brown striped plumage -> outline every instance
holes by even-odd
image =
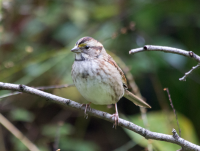
[[[90,37],[83,37],[77,41],[76,45],[71,51],[76,53],[75,59],[74,63],[72,67],[72,73],[71,71],[73,81],[78,90],[81,94],[86,100],[85,102],[80,102],[85,104],[92,103],[102,105],[111,104],[115,104],[115,108],[117,103],[120,99],[120,98],[124,96],[137,105],[144,107],[150,107],[148,104],[127,90],[127,82],[125,76],[123,72],[110,55],[107,54],[102,44],[96,40]],[[117,107],[116,109],[116,114],[114,114],[116,120],[115,124],[116,126],[118,118]]]

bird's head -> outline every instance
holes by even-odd
[[[96,40],[90,37],[84,37],[80,39],[76,42],[75,47],[70,50],[75,53],[76,53],[76,56],[81,55],[85,58],[93,58],[98,57],[101,53],[103,49],[104,49],[102,44]]]

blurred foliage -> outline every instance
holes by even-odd
[[[17,108],[15,109],[11,111],[10,110],[10,115],[11,117],[10,118],[14,121],[21,121],[28,122],[32,122],[34,117],[31,113],[24,109]]]
[[[112,0],[108,1],[104,0],[98,0],[94,1],[90,0],[85,1],[81,0],[29,0],[25,1],[19,0],[0,0],[0,81],[5,82],[25,84],[31,86],[44,86],[66,84],[72,84],[71,73],[71,67],[75,56],[70,51],[78,39],[84,36],[90,36],[102,42],[105,48],[123,60],[134,76],[143,96],[152,107],[147,113],[149,121],[150,129],[157,132],[165,132],[171,134],[172,127],[177,129],[175,124],[170,123],[169,129],[166,129],[166,117],[172,117],[167,114],[170,110],[167,94],[163,92],[163,87],[168,87],[176,110],[178,114],[183,137],[194,143],[199,144],[198,140],[200,136],[199,108],[200,104],[199,100],[200,96],[199,89],[200,85],[199,70],[190,75],[186,82],[180,82],[178,79],[183,76],[185,72],[191,69],[197,63],[191,59],[177,55],[158,52],[142,52],[135,55],[129,55],[128,51],[134,48],[141,47],[146,44],[169,46],[193,51],[198,55],[200,48],[200,18],[199,1],[181,0],[167,0],[163,1],[151,0]],[[139,136],[119,127],[116,130],[112,129],[112,124],[90,116],[86,121],[83,117],[83,113],[70,108],[64,108],[59,105],[52,103],[38,97],[25,94],[20,94],[9,97],[0,100],[0,112],[9,120],[25,135],[42,150],[55,150],[55,139],[57,135],[57,128],[60,126],[58,148],[62,150],[116,150],[132,140],[138,144],[128,150],[143,150],[146,146],[145,141],[138,142]],[[11,133],[1,126],[2,134],[0,132],[0,146],[4,145],[7,150],[27,150]],[[139,109],[126,99],[122,99],[118,104],[119,111],[130,118],[135,124],[140,124],[139,118],[140,114]],[[74,100],[83,99],[75,88],[63,88],[65,89],[48,90],[47,92],[53,93]],[[174,146],[161,142],[153,141],[153,148],[156,150],[163,150],[167,146]],[[98,109],[111,113],[115,110],[106,106],[91,106]],[[9,91],[0,91],[0,96],[11,92]],[[59,125],[60,121],[65,124]]]

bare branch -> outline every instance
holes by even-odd
[[[144,47],[130,50],[129,53],[129,54],[133,54],[143,51],[160,51],[168,53],[172,53],[181,55],[192,58],[199,62],[200,62],[200,56],[196,55],[195,53],[191,51],[187,51],[180,49],[170,47],[162,46],[146,45]]]
[[[152,132],[139,126],[132,123],[123,119],[119,118],[118,123],[120,124],[118,125],[133,131],[139,134],[147,139],[151,139],[169,142],[179,145],[184,149],[182,150],[195,151],[200,151],[200,146],[194,144],[188,141],[187,141],[180,137],[179,138],[175,138],[171,135],[164,134],[160,133]],[[0,82],[0,89],[7,90],[13,90],[31,94],[39,96],[48,100],[50,100],[56,103],[58,103],[64,106],[68,106],[84,111],[84,107],[82,107],[82,104],[78,103],[68,99],[64,98],[51,94],[23,85],[12,84],[8,83],[4,83]],[[88,108],[87,113],[94,116],[108,121],[113,123],[114,122],[114,118],[111,114],[97,110],[93,109],[92,109],[89,110]]]
[[[182,55],[188,57],[189,57],[196,60],[196,61],[200,63],[200,56],[196,55],[195,53],[191,51],[187,51],[180,49],[170,47],[162,46],[146,45],[144,47],[140,48],[133,49],[129,51],[129,54],[133,54],[144,51],[160,51],[168,53],[172,53]],[[178,79],[181,81],[186,81],[186,77],[194,70],[200,66],[199,63],[198,65],[192,68],[189,72],[185,73],[185,75],[181,78]]]
[[[190,74],[196,69],[199,67],[200,67],[200,63],[195,66],[193,67],[192,68],[190,71],[186,72],[184,76],[181,78],[178,79],[181,81],[186,81],[186,77]]]

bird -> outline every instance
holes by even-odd
[[[118,123],[119,116],[117,108],[117,103],[123,96],[134,103],[134,104],[138,106],[147,108],[151,108],[151,106],[141,99],[129,91],[128,90],[126,77],[121,69],[110,55],[106,51],[103,45],[98,41],[91,37],[83,37],[77,41],[75,45],[71,50],[71,52],[75,53],[75,58],[74,62],[72,66],[71,74],[73,82],[77,89],[80,93],[86,100],[83,105],[85,105],[85,115],[87,115],[86,111],[90,106],[91,103],[99,105],[104,105],[115,104],[116,113],[111,116],[114,117],[114,126],[117,127]]]

